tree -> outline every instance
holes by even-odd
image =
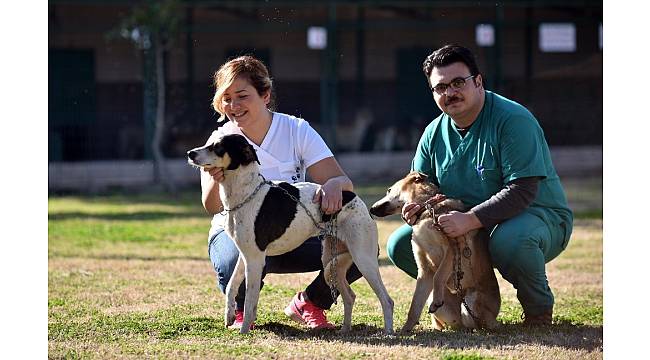
[[[144,51],[144,87],[145,147],[149,142],[149,137],[153,131],[151,139],[150,148],[154,164],[154,183],[158,185],[162,184],[167,191],[176,192],[176,187],[173,177],[169,174],[161,147],[165,126],[165,61],[164,54],[180,31],[181,21],[180,2],[176,0],[168,0],[160,1],[148,0],[141,5],[134,7],[132,13],[120,23],[117,30],[122,37],[133,41],[136,47]],[[154,125],[150,127],[150,117],[155,117]],[[145,154],[149,153],[149,149],[145,149]]]

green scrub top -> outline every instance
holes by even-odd
[[[441,192],[451,198],[459,199],[471,207],[483,202],[501,190],[510,181],[524,177],[540,177],[537,196],[527,210],[541,218],[548,224],[562,224],[571,229],[573,216],[568,206],[565,194],[551,160],[550,152],[542,130],[534,116],[525,108],[517,103],[490,91],[485,91],[485,102],[480,114],[463,138],[454,126],[451,118],[444,113],[430,123],[422,135],[411,166],[411,171],[420,171],[428,175],[431,180],[440,187]]]

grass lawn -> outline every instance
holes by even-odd
[[[315,273],[285,275],[269,274],[261,293],[256,330],[245,336],[225,329],[223,323],[224,296],[216,289],[214,272],[207,256],[207,234],[210,219],[201,209],[199,191],[188,191],[174,197],[156,194],[89,196],[50,196],[48,204],[49,217],[48,274],[48,356],[54,358],[234,358],[290,358],[355,359],[359,358],[526,359],[599,359],[603,357],[602,179],[582,180],[566,179],[564,183],[576,217],[573,236],[566,251],[547,265],[547,274],[555,296],[554,327],[539,329],[526,329],[521,326],[521,309],[512,286],[498,275],[502,296],[502,306],[498,319],[503,325],[496,330],[473,332],[433,332],[426,312],[411,335],[385,336],[379,302],[364,279],[352,285],[357,295],[353,316],[353,332],[344,336],[334,332],[310,332],[291,321],[281,312],[292,296],[310,282]],[[378,222],[381,246],[380,271],[395,305],[395,327],[398,331],[405,322],[415,281],[393,266],[385,253],[386,236],[401,223],[397,218]],[[359,187],[356,191],[368,202],[374,201],[386,190],[384,185]],[[327,315],[339,326],[343,319],[343,306],[340,301]]]

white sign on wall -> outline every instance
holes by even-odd
[[[307,35],[307,44],[310,49],[325,49],[327,46],[327,32],[326,28],[322,27],[309,27]]]
[[[479,46],[488,47],[493,46],[495,41],[495,31],[493,25],[489,24],[478,24],[476,27],[476,41]]]
[[[576,29],[574,24],[570,23],[541,23],[539,29],[539,46],[541,51],[546,52],[575,52],[577,47],[576,42]]]

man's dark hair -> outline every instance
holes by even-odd
[[[450,65],[457,62],[461,62],[468,67],[471,75],[476,76],[480,74],[475,58],[472,52],[468,49],[459,45],[453,44],[448,44],[436,50],[427,57],[423,63],[423,70],[428,82],[433,68],[436,67],[442,67]]]

